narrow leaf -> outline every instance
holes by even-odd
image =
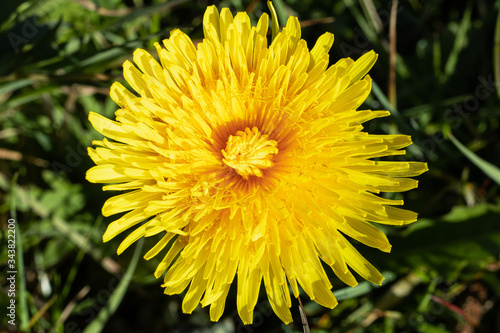
[[[107,322],[111,316],[115,313],[124,297],[136,268],[140,255],[143,245],[143,238],[139,241],[138,241],[129,266],[126,272],[115,290],[111,296],[110,296],[108,304],[100,311],[98,315],[85,329],[82,333],[87,333],[102,332]]]
[[[471,22],[472,5],[472,1],[469,1],[458,30],[453,47],[447,60],[445,65],[444,72],[443,80],[447,80],[455,71],[459,56],[466,43],[466,38]]]
[[[500,11],[499,9],[496,24],[494,42],[494,53],[493,60],[494,64],[495,82],[499,82],[500,78]],[[499,85],[495,85],[497,90],[497,94],[500,99],[500,87]]]
[[[272,1],[268,0],[267,3],[269,9],[271,14],[272,28],[272,40],[274,40],[274,39],[279,32],[280,31],[278,19],[275,8],[274,7]]]
[[[473,163],[480,169],[488,176],[498,184],[500,184],[500,169],[494,165],[486,161],[478,156],[461,143],[450,133],[449,134],[450,140],[454,143],[457,148]]]

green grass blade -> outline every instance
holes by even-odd
[[[494,49],[493,62],[495,77],[495,82],[499,82],[500,78],[500,10],[499,8],[496,24],[495,30],[494,45]],[[495,85],[497,90],[497,94],[500,99],[500,89],[499,85]]]
[[[472,2],[470,1],[466,9],[459,27],[452,50],[451,51],[446,62],[444,70],[444,75],[442,78],[445,82],[455,71],[459,56],[467,41],[466,40],[467,33],[471,24]]]
[[[435,34],[433,40],[433,60],[434,74],[437,79],[440,79],[442,75],[441,64],[442,55],[441,54],[441,42],[438,34]]]
[[[462,153],[464,155],[488,176],[498,184],[500,184],[500,169],[494,165],[486,161],[478,156],[461,143],[450,133],[449,134],[450,139],[455,145]]]
[[[354,287],[348,287],[340,289],[334,292],[335,297],[338,301],[342,301],[347,299],[356,298],[366,294],[372,291],[374,287],[369,283],[371,282],[363,281],[356,286]]]
[[[140,255],[143,245],[144,240],[142,239],[138,241],[129,266],[123,277],[117,287],[113,293],[110,297],[107,306],[102,309],[99,313],[97,317],[86,327],[83,333],[93,333],[102,332],[105,325],[108,320],[112,316],[119,306],[121,302],[124,297],[136,268]]]
[[[58,299],[62,304],[67,298],[70,292],[78,272],[79,266],[85,255],[85,252],[81,249],[77,254],[72,266],[68,274],[68,276]],[[55,309],[53,312],[53,318],[57,318],[53,327],[55,332],[64,332],[64,326],[63,324],[64,320],[61,320],[61,316],[64,312],[59,309]]]
[[[376,30],[372,28],[368,22],[365,18],[363,14],[356,6],[354,1],[350,0],[344,0],[343,3],[348,8],[352,15],[355,19],[360,28],[365,35],[368,40],[374,44],[378,44]]]
[[[285,26],[288,19],[288,15],[286,9],[285,4],[283,0],[273,0],[273,3],[275,7],[277,16],[279,21],[284,26]]]
[[[268,0],[267,3],[271,16],[272,39],[273,40],[279,32],[280,30],[279,23],[275,8],[274,7],[272,1]]]
[[[416,105],[415,107],[409,108],[404,110],[404,116],[408,118],[413,117],[420,117],[423,115],[430,114],[436,110],[443,110],[456,104],[462,103],[470,98],[470,95],[458,95],[453,97],[432,102],[426,104]]]
[[[381,103],[382,107],[391,112],[392,115],[397,118],[400,118],[401,116],[399,112],[390,102],[378,85],[378,84],[372,81],[372,91],[379,101]],[[403,124],[402,124],[402,126],[408,126]]]
[[[383,264],[388,269],[395,270],[401,267],[428,267],[427,269],[434,269],[452,279],[456,276],[458,267],[464,263],[476,264],[498,255],[500,251],[500,231],[498,227],[498,221],[500,221],[500,209],[499,205],[479,204],[473,207],[461,206],[454,206],[451,212],[434,220],[422,228],[417,229],[405,236],[391,235],[391,243],[394,250],[389,257],[385,254],[375,253],[371,260],[376,267]],[[411,226],[417,227],[420,221]]]
[[[30,102],[32,102],[40,99],[42,95],[47,93],[50,94],[54,94],[60,92],[61,88],[57,86],[48,86],[46,87],[42,87],[36,90],[31,90],[14,97],[5,102],[0,105],[0,111],[10,109],[21,106]]]
[[[377,84],[372,81],[372,91],[375,96],[381,104],[384,109],[389,111],[396,121],[400,130],[404,133],[411,135],[414,142],[418,142],[417,140],[419,136],[415,129],[410,126],[407,121],[401,113],[390,103],[388,99]],[[417,156],[423,156],[423,152],[421,147],[415,144],[408,149],[412,149],[412,153],[413,153]]]
[[[363,11],[364,12],[367,19],[367,23],[371,25],[371,29],[375,31],[378,35],[383,29],[383,23],[372,0],[362,0],[359,2]]]
[[[336,290],[334,294],[337,300],[340,301],[353,298],[357,298],[370,292],[374,289],[380,287],[380,286],[367,281],[362,281],[357,286],[353,287],[347,287]],[[396,279],[396,274],[389,272],[383,272],[382,274],[385,278],[382,285],[384,285]]]
[[[108,257],[103,257],[102,251],[98,248],[93,247],[92,244],[87,237],[84,236],[74,229],[71,224],[68,223],[64,220],[58,217],[54,217],[52,222],[55,228],[62,234],[70,241],[80,249],[84,251],[92,257],[96,262],[100,263],[103,268],[110,273],[115,274],[117,271],[117,264]]]
[[[102,254],[100,250],[93,247],[89,239],[82,235],[77,231],[73,229],[71,225],[64,220],[58,217],[54,217],[52,222],[55,228],[65,237],[79,248],[94,258],[99,263],[102,259]]]
[[[6,94],[16,90],[22,88],[31,84],[32,82],[30,78],[24,78],[26,79],[21,79],[13,81],[8,81],[4,84],[0,85],[0,95]]]

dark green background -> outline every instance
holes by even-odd
[[[101,238],[107,224],[114,219],[100,216],[101,204],[114,193],[103,193],[100,186],[86,182],[84,173],[93,165],[85,152],[91,141],[102,137],[90,127],[87,117],[91,110],[112,118],[117,107],[108,96],[112,81],[123,81],[121,65],[138,46],[154,53],[153,43],[169,36],[169,31],[178,26],[195,40],[202,39],[202,15],[211,2],[178,0],[78,1],[70,0],[8,1],[0,3],[0,226],[1,230],[0,275],[7,271],[7,220],[17,219],[17,251],[24,256],[17,256],[17,330],[36,332],[302,332],[296,299],[292,308],[295,323],[285,326],[272,312],[262,289],[255,313],[255,324],[244,328],[236,312],[235,290],[231,290],[220,323],[210,323],[207,309],[197,308],[191,316],[180,313],[181,296],[166,296],[153,274],[159,259],[146,261],[141,258],[156,239],[147,239],[118,257],[114,252],[123,236],[103,245]],[[500,314],[500,230],[499,169],[500,162],[499,127],[500,106],[499,89],[500,56],[494,41],[499,39],[499,1],[400,1],[397,11],[397,107],[388,103],[389,51],[389,18],[392,1],[366,0],[274,0],[282,25],[287,16],[296,14],[304,25],[302,32],[310,47],[325,30],[335,33],[335,45],[330,53],[332,63],[345,56],[355,59],[373,48],[380,56],[370,74],[376,85],[364,107],[391,110],[394,115],[365,124],[371,133],[409,133],[415,141],[404,158],[428,162],[430,171],[419,177],[419,189],[389,197],[405,198],[406,207],[420,213],[420,221],[406,228],[381,227],[394,245],[391,255],[357,244],[357,248],[387,276],[382,288],[363,281],[357,288],[346,288],[332,275],[331,280],[340,303],[334,310],[322,308],[302,295],[312,332],[500,332]],[[234,12],[247,10],[254,23],[263,11],[268,11],[264,1],[230,0],[215,3],[220,7],[227,6]],[[7,280],[1,281],[0,306],[4,310],[9,301]],[[132,277],[130,284],[118,284],[127,273]],[[0,326],[7,327],[7,316],[0,317]]]

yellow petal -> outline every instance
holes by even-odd
[[[177,235],[173,233],[168,233],[159,241],[145,254],[144,259],[149,260],[155,256],[162,250],[163,250],[168,243]]]
[[[366,260],[349,242],[344,239],[344,246],[345,246],[342,250],[342,254],[349,266],[353,268],[357,273],[365,279],[376,284],[381,285],[384,278],[377,269]]]
[[[212,5],[207,8],[204,14],[203,21],[203,29],[205,38],[209,39],[213,42],[221,40],[220,34],[219,19],[219,13],[216,6]]]
[[[128,229],[150,217],[150,216],[143,211],[139,209],[137,209],[126,214],[117,220],[109,224],[103,236],[103,241],[106,242],[110,240],[122,232]]]
[[[328,54],[333,44],[334,40],[334,36],[332,33],[326,32],[318,38],[313,48],[310,52],[311,57],[311,61],[309,65],[309,70],[315,66],[318,62],[324,59],[328,59]]]
[[[373,50],[366,53],[353,63],[355,64],[350,67],[347,75],[351,78],[350,85],[357,81],[363,78],[373,66],[377,59],[378,56]]]

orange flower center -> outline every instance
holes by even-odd
[[[243,131],[237,131],[235,136],[230,135],[225,148],[222,152],[224,157],[222,160],[225,164],[233,169],[246,180],[251,176],[263,177],[263,170],[273,166],[273,156],[278,153],[277,142],[273,140],[269,140],[267,134],[263,135],[259,131],[255,126],[251,129],[247,128]]]

